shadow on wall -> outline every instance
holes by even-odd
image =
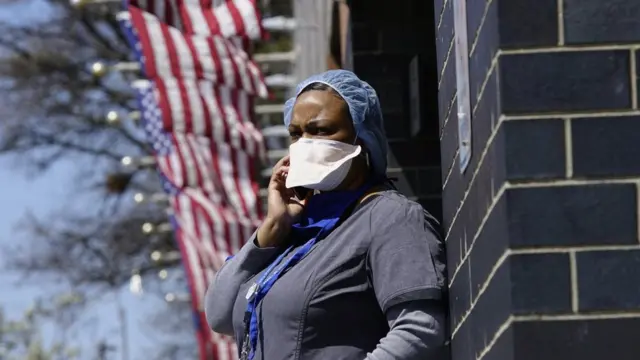
[[[440,140],[438,115],[437,76],[435,45],[434,9],[431,2],[417,0],[394,2],[379,0],[353,0],[349,2],[351,14],[352,43],[354,71],[378,91],[385,119],[385,126],[389,142],[389,176],[398,179],[397,185],[403,193],[419,202],[438,219],[442,221],[442,172],[440,163]]]
[[[357,75],[369,83],[378,91],[385,120],[385,128],[389,142],[389,176],[398,178],[397,186],[404,194],[416,200],[442,223],[442,181],[450,169],[442,169],[440,147],[440,127],[438,103],[438,72],[437,68],[434,6],[432,2],[421,0],[392,1],[380,0],[350,0],[349,4],[352,17],[352,36],[353,68]],[[447,360],[451,358],[450,347],[446,345],[439,354],[434,354],[433,360]]]

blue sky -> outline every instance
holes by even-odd
[[[2,6],[0,10],[0,23],[19,23],[25,21],[36,21],[45,19],[48,15],[47,7],[46,3],[40,0],[10,0],[1,2]]]
[[[0,245],[15,245],[21,241],[19,233],[14,229],[26,210],[45,217],[49,213],[58,210],[61,205],[65,204],[69,194],[66,190],[74,170],[73,163],[60,163],[38,178],[31,180],[15,164],[15,160],[4,157],[0,159],[0,196],[3,200],[0,206]],[[119,326],[113,294],[107,294],[99,301],[92,304],[83,314],[81,322],[70,331],[68,335],[71,342],[84,348],[83,355],[90,356],[93,349],[94,339],[108,338],[115,346],[119,346]],[[38,279],[31,280],[24,282],[19,274],[2,271],[0,275],[0,304],[4,309],[8,318],[19,318],[38,296],[48,296],[56,287]],[[145,317],[160,305],[160,300],[152,296],[134,297],[125,288],[121,293],[122,301],[128,316],[130,350],[130,359],[140,359],[142,354],[155,344],[145,335],[149,332],[139,325],[145,321]],[[49,328],[45,335],[51,337],[53,328]]]
[[[68,193],[74,186],[70,186],[75,170],[73,162],[61,162],[41,176],[30,180],[13,158],[0,157],[0,234],[0,247],[18,244],[21,240],[16,230],[16,225],[27,211],[43,216],[55,211],[64,206],[73,194]],[[88,308],[84,317],[86,323],[68,334],[71,342],[84,344],[83,360],[93,355],[93,339],[106,338],[112,341],[114,345],[119,346],[119,339],[116,307],[111,294],[106,296]],[[38,296],[46,296],[54,286],[35,280],[24,283],[18,274],[2,271],[0,275],[0,303],[9,318],[19,318]],[[160,300],[151,296],[135,297],[125,290],[120,293],[128,316],[130,351],[129,360],[149,358],[141,354],[148,352],[153,343],[147,336],[148,331],[140,326],[146,316],[159,306]],[[13,4],[0,6],[0,23],[27,21],[33,22],[45,18],[48,12],[46,6],[41,0],[21,0]],[[47,328],[45,335],[53,336],[53,328]]]

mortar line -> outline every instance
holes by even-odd
[[[478,163],[466,190],[465,195],[461,203],[461,207],[466,198],[468,190],[469,190],[474,179],[490,146],[491,142],[497,131],[500,124],[500,119],[499,119],[494,129],[492,129],[492,133],[483,151],[480,159]],[[496,67],[499,53],[494,56],[492,60],[492,64],[482,84],[474,107],[472,110],[472,119],[481,100],[485,90],[487,84],[492,74]],[[459,146],[458,148],[452,162],[452,166],[450,168],[448,173],[442,186],[443,190],[450,177],[454,166],[455,160],[458,156],[459,152]],[[458,208],[454,217],[451,224],[454,222],[460,209]],[[457,98],[457,91],[456,96],[452,101]],[[447,231],[448,236],[449,231]]]
[[[480,104],[485,90],[491,76],[497,67],[498,59],[501,53],[497,52],[492,59],[490,68],[489,68],[481,86],[477,96],[476,101],[472,110],[472,122],[473,120],[473,116]]]
[[[565,44],[565,39],[564,18],[564,0],[557,0],[557,8],[558,20],[557,18],[558,24],[557,22],[558,30],[558,46],[564,46]]]
[[[634,318],[640,318],[640,311],[636,310],[628,311],[622,313],[618,312],[594,313],[585,314],[583,313],[573,314],[545,315],[519,315],[513,317],[513,322],[547,321],[570,321],[593,320],[613,319]]]
[[[509,329],[509,328],[513,322],[513,315],[510,315],[507,319],[498,329],[494,334],[491,340],[480,353],[476,358],[476,360],[482,360],[489,352],[492,348],[497,342],[504,332]]]
[[[568,254],[572,252],[579,253],[583,252],[604,251],[627,251],[640,250],[640,244],[636,244],[634,245],[595,245],[581,246],[576,248],[574,247],[539,247],[535,248],[513,249],[510,252],[515,255],[538,254]]]
[[[552,119],[556,119],[563,118],[561,119],[591,118],[613,117],[636,116],[640,115],[640,111],[636,110],[621,110],[619,111],[603,111],[584,113],[555,113],[541,114],[519,115],[503,115],[505,121],[537,120]]]
[[[471,58],[474,52],[477,45],[480,33],[484,25],[490,7],[493,2],[493,0],[487,0],[485,4],[485,6],[481,20],[480,24],[479,25],[474,34],[474,38],[469,53],[469,57]]]
[[[564,129],[565,151],[565,178],[572,178],[574,169],[573,168],[573,155],[572,134],[571,119],[564,119]]]
[[[459,153],[459,148],[457,148],[451,163],[451,165],[448,170],[448,172],[443,182],[442,187],[444,189],[450,178],[453,172],[453,170],[456,166],[455,167],[455,162],[458,157]]]
[[[572,311],[576,314],[579,310],[579,294],[577,268],[576,255],[576,251],[570,251],[569,254],[570,268],[571,290],[571,297]]]
[[[452,114],[451,113],[454,104],[457,98],[457,91],[456,91],[448,103],[447,108],[445,120],[442,126],[442,129],[440,129],[440,135],[439,133],[440,140],[442,140],[444,136],[444,129],[451,119]]]
[[[554,186],[551,184],[535,184],[538,186],[531,186],[531,184],[512,184],[506,181],[498,191],[487,210],[480,223],[468,250],[460,263],[463,264],[467,259],[471,252],[480,233],[494,208],[506,190],[522,188],[543,187]],[[637,245],[622,245],[613,247],[609,246],[586,246],[578,249],[558,248],[543,248],[510,250],[514,254],[522,254],[543,253],[560,252],[564,253],[572,251],[617,250],[639,249]],[[460,270],[460,265],[453,273],[449,280],[449,284],[452,284]],[[583,185],[588,184],[589,180],[581,180],[579,181],[565,181],[574,185],[578,184]],[[624,183],[618,180],[613,180],[609,183],[620,184]],[[633,182],[623,182],[626,183],[633,183],[638,187],[639,185],[637,181]],[[640,196],[639,191],[636,196]],[[449,234],[447,232],[447,239]]]
[[[636,211],[637,221],[636,219],[638,229],[637,230],[637,241],[640,241],[640,182],[636,183]]]
[[[439,16],[438,22],[436,26],[436,30],[439,31],[444,17],[445,10],[449,0],[445,0],[443,3],[442,9],[441,10]]]
[[[455,42],[455,34],[454,32],[454,36],[451,41],[445,58],[443,62],[443,65],[439,76],[438,87],[438,91],[441,87],[442,83],[444,79],[444,74],[447,68],[449,61]]]
[[[503,117],[499,117],[495,127],[492,131],[481,154],[473,174],[468,184],[459,207],[457,208],[450,225],[446,232],[445,239],[449,234],[456,220],[467,197],[472,184],[480,169],[491,145],[498,132]],[[492,61],[492,65],[482,85],[475,105],[472,111],[472,120],[479,102],[482,98],[487,83],[491,73],[496,67],[497,61],[500,56],[498,52]],[[451,174],[450,172],[445,180],[447,181]]]
[[[452,218],[450,225],[448,229],[446,229],[446,236],[448,237],[455,223],[463,205],[467,198],[472,185],[480,169],[483,164],[485,158],[497,134],[502,121],[502,117],[500,117],[497,123],[495,128],[490,135],[482,152],[479,159],[474,172],[468,184],[460,204]]]
[[[460,263],[460,265],[464,264],[471,252],[479,235],[492,212],[494,208],[502,196],[507,187],[506,184],[501,187],[496,195],[492,200],[492,202],[489,206],[478,227],[474,234],[471,242],[465,254]],[[451,285],[457,276],[462,266],[459,266],[453,273],[449,280],[449,284]]]
[[[635,312],[600,314],[585,314],[553,315],[512,315],[507,318],[493,335],[491,340],[480,353],[476,358],[476,360],[482,360],[490,351],[500,338],[504,332],[508,330],[511,325],[517,322],[548,321],[575,321],[592,320],[615,319],[619,319],[640,318],[640,312]]]
[[[508,259],[511,254],[511,250],[507,248],[504,252],[496,262],[489,273],[488,277],[483,283],[474,301],[470,304],[469,308],[464,314],[457,326],[453,329],[451,337],[452,335],[452,339],[462,326],[475,307],[476,304],[487,289],[492,279],[495,275],[504,262]]]
[[[509,183],[509,188],[529,188],[544,187],[567,186],[591,185],[627,184],[639,184],[640,179],[636,177],[635,178],[609,179],[567,179],[545,180],[528,183]]]
[[[631,94],[632,98],[631,101],[633,109],[638,109],[638,78],[636,60],[637,62],[636,55],[636,50],[630,50],[630,59],[631,87]]]
[[[622,50],[636,50],[640,49],[640,45],[633,44],[635,45],[596,45],[598,46],[590,45],[573,45],[570,47],[556,47],[558,46],[541,48],[521,49],[516,49],[500,50],[501,53],[505,55],[512,55],[529,54],[546,53],[569,52],[601,51]]]

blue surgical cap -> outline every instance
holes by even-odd
[[[358,78],[353,72],[345,70],[331,70],[326,72],[311,76],[297,85],[295,96],[286,101],[284,108],[284,120],[285,126],[289,126],[295,101],[302,91],[312,84],[321,83],[328,85],[338,93],[347,103],[354,126],[359,138],[363,143],[369,154],[370,164],[375,175],[386,175],[387,159],[387,142],[383,124],[383,119],[378,97],[375,90],[367,83]]]

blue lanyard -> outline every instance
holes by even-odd
[[[251,286],[246,295],[248,302],[244,318],[245,335],[241,350],[241,360],[253,360],[258,339],[258,320],[257,307],[275,283],[285,271],[293,266],[309,253],[318,240],[323,238],[329,232],[334,229],[344,215],[344,211],[359,198],[372,186],[374,182],[368,182],[356,191],[321,195],[313,196],[310,201],[323,199],[324,203],[315,202],[315,207],[310,203],[306,205],[311,209],[316,208],[319,212],[307,214],[307,220],[293,226],[301,230],[315,228],[320,230],[291,255],[288,259],[284,260],[294,250],[294,245],[290,246],[271,263],[260,277],[258,281]]]
[[[284,271],[293,266],[309,252],[315,244],[317,239],[322,237],[328,225],[336,225],[329,223],[319,230],[317,235],[308,241],[283,263],[282,262],[285,257],[291,253],[293,245],[286,249],[266,270],[257,282],[252,285],[248,292],[246,297],[248,301],[247,309],[245,313],[245,327],[248,327],[248,340],[248,344],[243,344],[243,348],[249,344],[250,350],[248,354],[248,360],[254,359],[258,336],[258,325],[257,306]]]

